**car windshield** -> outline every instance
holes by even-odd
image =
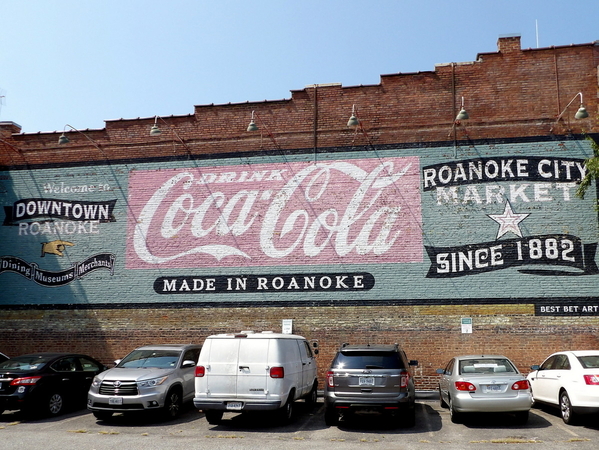
[[[459,371],[460,375],[465,374],[478,374],[501,373],[517,373],[517,371],[508,359],[502,358],[478,358],[474,359],[460,360],[459,365]]]
[[[0,363],[0,370],[32,371],[41,369],[46,363],[52,359],[50,356],[42,355],[22,355],[24,356],[19,356]]]
[[[123,368],[175,368],[182,352],[174,350],[135,350],[120,361],[116,367]]]
[[[589,355],[587,356],[582,356],[578,357],[578,359],[583,367],[586,369],[594,369],[599,368],[599,355]]]
[[[358,351],[353,351],[349,352],[340,352],[333,363],[333,369],[403,369],[403,363],[397,352],[389,352],[383,351],[379,352],[375,351],[366,351],[362,352]]]

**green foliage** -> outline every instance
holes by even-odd
[[[590,141],[593,152],[593,156],[585,160],[586,169],[586,173],[585,177],[581,180],[580,184],[576,192],[576,196],[582,199],[584,199],[587,191],[593,181],[599,181],[599,145],[592,137],[588,136],[585,138]],[[599,201],[596,207],[599,208]]]

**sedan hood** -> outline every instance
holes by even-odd
[[[101,380],[112,381],[138,381],[161,377],[172,374],[174,369],[143,368],[145,369],[133,368],[135,369],[127,368],[113,368],[97,375]]]

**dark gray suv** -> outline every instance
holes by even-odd
[[[408,367],[419,363],[408,360],[404,351],[397,345],[382,345],[378,344],[356,345],[343,344],[337,353],[327,374],[324,395],[326,424],[330,426],[337,425],[340,418],[353,413],[377,413],[395,415],[399,420],[398,426],[413,427],[415,420],[415,391],[413,378]]]

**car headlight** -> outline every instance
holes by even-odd
[[[140,381],[137,382],[137,386],[141,388],[143,388],[154,387],[162,384],[168,377],[169,376],[165,376],[163,377],[146,380]]]
[[[98,376],[94,377],[92,382],[92,386],[97,387],[99,387],[101,385],[102,381]]]

